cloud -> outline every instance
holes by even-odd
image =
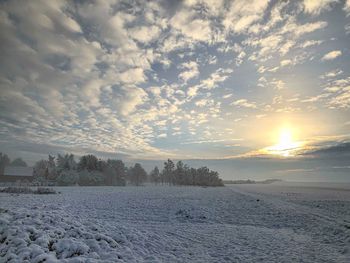
[[[259,20],[263,18],[264,12],[268,6],[269,0],[262,0],[260,1],[234,1],[230,2],[230,5],[223,21],[223,24],[226,30],[235,32],[236,33],[241,33],[248,29],[250,25]]]
[[[246,43],[254,47],[258,47],[259,49],[259,55],[262,56],[266,55],[268,53],[272,50],[276,50],[276,49],[283,40],[282,36],[278,35],[271,35],[264,38],[258,38],[247,40]]]
[[[329,145],[321,146],[317,149],[315,150],[311,150],[304,153],[303,154],[305,155],[309,155],[315,157],[338,158],[337,157],[341,156],[345,156],[349,157],[350,155],[350,142],[334,142],[328,144],[332,144],[334,145]]]
[[[227,99],[233,96],[233,94],[227,94],[223,96],[223,99]]]
[[[302,48],[313,47],[311,46],[319,45],[324,42],[320,40],[308,40],[303,43],[301,45]]]
[[[83,87],[82,90],[83,99],[87,101],[93,106],[99,106],[100,104],[100,93],[102,82],[101,80],[97,79],[93,80],[88,81]]]
[[[321,59],[321,60],[326,61],[333,60],[338,57],[342,55],[342,52],[339,50],[335,50],[333,51],[332,51],[324,55]]]
[[[66,17],[62,22],[63,26],[67,28],[69,30],[73,32],[77,32],[78,33],[82,32],[81,29],[80,25],[74,20],[72,18],[68,17]]]
[[[206,154],[198,148],[189,153],[173,147],[181,140],[195,141],[200,136],[209,141],[219,140],[240,132],[241,127],[252,122],[269,120],[272,113],[300,111],[308,113],[322,109],[332,117],[335,111],[340,116],[345,115],[350,104],[346,66],[341,59],[337,67],[344,72],[321,68],[316,59],[325,45],[333,44],[327,38],[330,34],[339,40],[339,31],[333,31],[335,27],[345,28],[347,23],[340,19],[334,21],[329,16],[322,16],[322,21],[316,17],[305,16],[304,11],[314,15],[333,6],[324,2],[324,6],[312,11],[293,1],[228,1],[200,0],[164,2],[146,1],[131,3],[125,0],[117,1],[30,1],[22,2],[14,0],[0,3],[0,39],[3,53],[0,69],[0,145],[4,141],[11,141],[19,149],[22,143],[46,145],[52,147],[110,154],[116,151],[130,157],[183,156],[202,156]],[[336,14],[346,16],[347,4],[334,10]],[[222,146],[215,155],[227,156],[228,146]],[[158,139],[168,137],[170,143],[158,145]],[[344,50],[343,41],[337,41],[337,49]],[[262,105],[262,114],[252,111]],[[298,82],[303,80],[308,84],[304,89]],[[235,123],[235,130],[231,129],[231,123]],[[304,70],[313,67],[312,71]]]
[[[327,103],[330,108],[335,109],[335,108],[340,109],[346,109],[350,108],[350,86],[347,86],[343,87],[334,87],[333,90],[329,89],[328,90],[332,92],[337,92],[337,94],[329,99],[328,103]]]
[[[280,63],[281,66],[284,67],[292,64],[292,61],[289,59],[285,59],[287,60],[282,60]]]
[[[179,74],[179,78],[180,78],[185,82],[186,82],[191,79],[197,77],[199,74],[198,65],[196,62],[192,61],[190,62],[186,62],[182,64],[180,68],[184,69],[184,71]]]
[[[126,24],[133,21],[134,17],[124,13],[114,15],[109,4],[100,2],[90,6],[83,3],[76,5],[76,10],[67,2],[43,2],[16,5],[11,3],[1,10],[2,26],[3,47],[7,55],[2,58],[8,69],[1,67],[1,95],[7,101],[1,101],[2,117],[2,124],[13,141],[26,141],[34,143],[69,145],[73,148],[88,148],[108,152],[125,150],[137,154],[149,151],[155,154],[161,152],[148,144],[147,136],[137,132],[137,123],[127,117],[149,99],[146,92],[137,85],[147,80],[146,71],[155,57],[152,51],[141,50],[129,36]],[[81,15],[80,19],[75,19],[78,15],[75,10]],[[109,44],[107,50],[105,44]],[[16,56],[16,62],[12,59]],[[85,35],[88,30],[89,36]],[[139,39],[140,35],[135,33]]]
[[[313,15],[317,15],[321,13],[323,11],[332,9],[331,8],[333,3],[337,3],[339,1],[337,0],[304,0],[304,8],[305,12]]]
[[[187,91],[187,95],[190,97],[195,97],[193,96],[197,95],[198,89],[199,91],[199,86],[197,85],[198,86],[193,86],[188,89]]]
[[[231,105],[236,105],[234,106],[246,108],[256,109],[257,107],[255,103],[256,102],[250,102],[246,99],[241,99],[237,100],[231,103]]]
[[[141,27],[137,27],[129,29],[129,32],[132,38],[136,39],[138,41],[146,44],[153,41],[154,40],[160,35],[161,31],[159,27],[155,26],[139,26]]]
[[[208,78],[201,81],[201,86],[205,89],[212,89],[216,87],[218,83],[225,81],[228,78],[229,74],[233,72],[233,70],[231,69],[224,69],[220,68],[217,70],[208,77]]]
[[[196,107],[197,106],[200,107],[209,106],[213,106],[214,104],[214,100],[210,99],[202,99],[195,102]]]
[[[282,57],[288,54],[291,50],[297,46],[299,39],[305,35],[316,31],[324,28],[329,24],[325,21],[319,21],[301,24],[298,22],[294,16],[287,16],[287,19],[285,19],[283,26],[274,30],[266,34],[255,36],[250,36],[241,43],[253,47],[256,51],[249,56],[249,60],[253,61],[264,62],[274,57],[280,56]],[[306,43],[309,45],[316,44],[314,43]]]
[[[284,81],[280,80],[278,80],[274,79],[274,80],[270,82],[273,85],[274,89],[279,90],[285,89],[286,83]]]
[[[344,10],[348,13],[350,13],[350,0],[346,0],[344,7]]]
[[[331,71],[324,73],[326,74],[321,75],[320,78],[325,79],[330,78],[334,78],[342,74],[343,72],[343,71],[339,69],[336,69]]]
[[[281,31],[281,33],[291,33],[296,37],[300,37],[306,34],[311,33],[318,30],[325,28],[328,24],[327,22],[323,21],[312,22],[303,24],[299,24],[295,22],[294,18],[292,19],[290,19],[285,25]]]
[[[131,84],[137,84],[145,81],[146,79],[145,75],[144,74],[144,70],[141,68],[132,68],[120,73],[118,77],[122,83]]]
[[[161,138],[166,138],[167,136],[167,134],[165,133],[161,133],[163,134],[160,134],[156,137]]]
[[[196,17],[196,15],[193,10],[181,9],[172,17],[170,21],[169,21],[173,28],[186,37],[198,41],[210,41],[212,38],[212,33],[210,21],[201,19]]]

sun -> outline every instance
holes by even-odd
[[[290,127],[285,127],[280,130],[277,144],[274,145],[266,148],[266,150],[269,154],[273,154],[282,156],[287,157],[294,156],[295,153],[297,149],[301,146],[301,142],[295,141],[293,137],[293,131]]]

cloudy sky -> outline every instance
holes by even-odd
[[[278,1],[203,0],[163,1],[14,1],[0,2],[0,40],[1,50],[0,77],[0,148],[2,152],[32,160],[49,153],[72,152],[76,154],[94,153],[102,157],[157,160],[165,158],[235,160],[263,158],[291,159],[328,154],[334,156],[332,150],[340,148],[340,152],[349,154],[350,120],[350,1],[330,0]],[[349,162],[338,164],[346,170]]]

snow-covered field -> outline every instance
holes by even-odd
[[[62,193],[55,195],[37,195],[27,194],[15,195],[0,193],[0,262],[350,262],[350,185],[341,185],[283,184],[279,185],[237,185],[218,188],[184,187],[76,187],[56,188]]]

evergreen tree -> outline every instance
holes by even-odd
[[[18,158],[14,160],[13,160],[10,165],[12,166],[16,166],[27,167],[27,166],[26,162],[21,159],[22,158]]]
[[[78,165],[78,170],[81,171],[83,170],[94,171],[98,170],[98,160],[96,156],[92,155],[85,155],[81,157],[79,162]]]
[[[54,156],[49,155],[48,161],[47,174],[48,172],[47,177],[50,180],[55,180],[57,177],[57,171],[56,167],[55,158]]]
[[[142,164],[137,163],[133,166],[135,167],[130,168],[128,172],[128,176],[131,184],[138,186],[139,186],[146,181],[147,177],[147,173],[146,172],[141,165]]]
[[[162,173],[162,183],[174,184],[173,175],[174,177],[174,170],[175,166],[173,162],[169,159],[164,163],[164,167]]]
[[[186,185],[209,186],[223,186],[223,183],[219,176],[217,172],[209,170],[209,168],[205,167],[201,167],[197,169],[188,167],[182,161],[178,161],[176,165],[176,169],[174,169],[174,164],[169,158],[168,161],[164,163],[164,167],[161,175],[161,179],[171,184],[180,185]]]
[[[105,167],[104,172],[106,175],[106,183],[109,185],[120,185],[122,186],[126,184],[126,174],[127,170],[124,164],[121,160],[114,160],[108,159],[106,165],[107,163],[106,169]]]
[[[57,162],[57,169],[59,172],[65,170],[76,170],[77,168],[77,164],[74,158],[74,155],[72,154],[66,154],[63,156],[59,154],[58,153],[56,164]],[[49,162],[51,157],[51,163],[54,163],[54,157],[50,156],[49,157]]]
[[[0,153],[0,174],[2,175],[4,172],[5,166],[8,166],[10,163],[11,162],[9,157],[5,154]]]
[[[150,173],[150,181],[156,184],[158,184],[160,181],[160,172],[158,167],[156,165],[153,170]]]
[[[43,180],[47,180],[48,178],[48,170],[49,164],[48,160],[41,160],[37,162],[36,163],[34,167],[34,177],[37,179]]]

